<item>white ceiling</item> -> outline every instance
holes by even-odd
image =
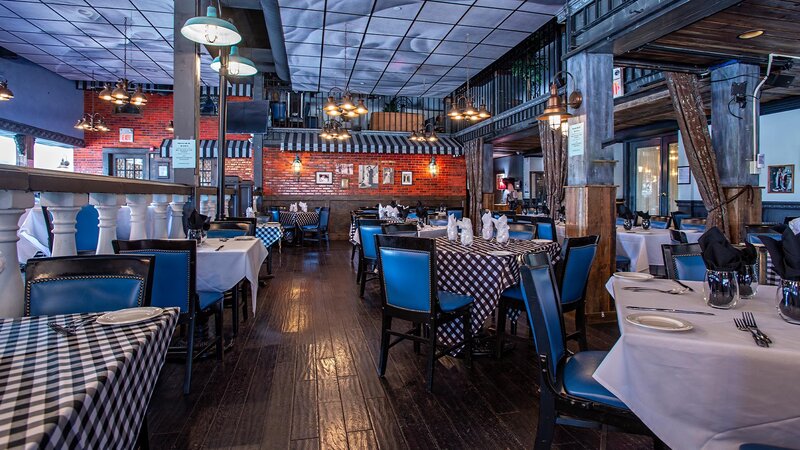
[[[334,87],[343,88],[347,82],[352,91],[365,94],[423,96],[444,97],[464,83],[467,77],[483,69],[546,23],[565,4],[563,0],[279,0],[293,89],[303,91],[327,91]]]
[[[93,73],[97,80],[113,81],[124,75],[124,21],[128,20],[128,63],[127,76],[132,82],[163,84],[173,84],[173,0],[0,0],[0,46],[5,48],[68,79],[77,80],[90,80]],[[205,85],[218,86],[218,75],[210,69],[211,56],[203,49],[201,60],[201,78]]]

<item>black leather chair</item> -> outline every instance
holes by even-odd
[[[672,279],[690,281],[704,281],[706,269],[702,256],[702,251],[699,244],[680,244],[676,245],[662,244],[662,251],[667,278]]]
[[[328,230],[330,214],[330,207],[320,207],[318,212],[319,218],[318,223],[300,227],[300,231],[301,245],[306,239],[318,242],[321,246],[323,240],[327,243],[329,243],[329,239]],[[307,237],[308,235],[312,237]]]
[[[555,242],[558,240],[556,227],[555,223],[553,219],[549,217],[534,217],[534,221],[536,224],[536,238],[541,239],[546,239]]]
[[[153,240],[119,241],[115,240],[111,243],[116,253],[128,255],[147,255],[155,258],[153,281],[152,305],[162,307],[180,307],[179,325],[188,326],[186,348],[170,348],[170,354],[180,353],[184,356],[186,365],[183,390],[186,395],[190,392],[192,363],[197,355],[201,355],[215,345],[218,360],[222,360],[224,352],[223,333],[223,292],[196,292],[196,240]],[[196,353],[194,349],[195,330],[198,313],[202,311],[213,313],[215,317],[215,337]]]
[[[435,360],[462,348],[467,365],[471,366],[472,342],[471,319],[471,307],[474,299],[469,296],[438,290],[437,283],[435,257],[435,240],[431,239],[401,236],[378,235],[374,238],[376,243],[382,303],[381,349],[378,372],[380,377],[384,376],[387,364],[389,348],[405,339],[414,340],[414,349],[418,354],[421,342],[430,345],[427,371],[428,389],[432,389]],[[464,329],[464,340],[437,352],[438,326],[461,318]],[[405,333],[391,329],[394,318],[412,322],[413,328]],[[399,337],[394,342],[390,342],[391,336]]]
[[[232,217],[224,220],[216,221],[211,221],[207,236],[209,238],[232,238],[240,236],[255,236],[255,232],[257,220],[256,218],[236,217]]]
[[[103,312],[150,305],[153,282],[154,258],[146,256],[127,256],[103,255],[101,256],[73,256],[29,259],[25,269],[25,282],[24,315],[29,316]]]
[[[382,234],[391,235],[395,235],[413,237],[417,237],[417,225],[414,223],[385,223],[381,225]]]
[[[674,229],[670,231],[671,244],[688,244],[688,240],[685,232],[678,230]]]

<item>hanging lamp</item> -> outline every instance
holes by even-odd
[[[240,55],[238,50],[238,46],[232,45],[230,51],[230,55],[228,56],[227,69],[227,74],[231,76],[250,76],[255,75],[258,71],[253,61]],[[216,56],[210,65],[211,69],[218,73],[220,71],[221,65],[220,57]]]
[[[12,91],[8,88],[8,84],[7,80],[3,80],[5,81],[0,81],[0,101],[8,101],[14,98],[14,95]]]
[[[187,20],[181,29],[181,34],[188,39],[197,43],[212,46],[229,46],[237,44],[243,39],[237,28],[231,23],[218,17],[217,10],[214,6],[208,6],[206,16],[200,16],[191,18]]]

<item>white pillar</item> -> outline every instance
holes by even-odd
[[[152,239],[168,239],[168,220],[169,216],[168,212],[169,206],[169,196],[165,194],[156,194],[152,196],[152,203],[154,220],[153,233]]]
[[[217,199],[217,195],[209,195],[208,198],[208,210],[209,214],[205,214],[213,218],[216,212]]]
[[[146,223],[147,213],[147,209],[149,201],[149,195],[145,194],[127,194],[126,199],[127,205],[130,209],[131,216],[130,223],[130,240],[140,240],[147,239],[147,228]]]
[[[20,191],[0,191],[0,267],[6,266],[0,269],[0,317],[21,317],[24,312],[24,294],[22,277],[18,267],[17,240],[18,222],[25,208],[30,208],[34,206],[34,198],[33,193]]]
[[[209,206],[210,204],[209,199],[210,195],[201,195],[200,197],[199,208],[199,213],[203,215],[209,216]]]
[[[169,239],[185,239],[186,235],[183,226],[183,212],[184,204],[188,201],[188,196],[184,195],[173,195],[170,204],[171,214],[169,234]]]
[[[47,211],[53,216],[52,225],[53,223],[53,243],[52,256],[73,256],[77,254],[76,243],[76,218],[77,214],[83,205],[87,204],[88,198],[86,194],[82,194],[55,192],[42,192],[41,197],[41,205],[47,207]]]
[[[94,206],[98,213],[99,221],[98,225],[99,229],[98,241],[96,250],[96,254],[113,254],[112,241],[117,238],[117,219],[120,206],[124,204],[124,199],[121,195],[106,193],[93,193],[89,195],[89,203]]]

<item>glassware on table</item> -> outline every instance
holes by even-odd
[[[785,280],[781,279],[778,284],[776,292],[776,296],[778,303],[778,309],[782,318],[789,323],[800,324],[800,281]]]
[[[645,230],[649,230],[651,226],[651,222],[650,219],[643,219],[642,222],[642,228]]]
[[[626,230],[631,230],[633,226],[633,221],[630,219],[624,219],[623,222],[623,228]]]
[[[738,280],[736,271],[721,271],[707,269],[703,286],[703,295],[706,305],[719,309],[731,309],[736,306],[740,297]]]
[[[741,299],[747,299],[752,298],[756,295],[758,287],[758,264],[754,264],[750,265],[743,265],[741,270],[737,272],[737,278],[739,291]]]

